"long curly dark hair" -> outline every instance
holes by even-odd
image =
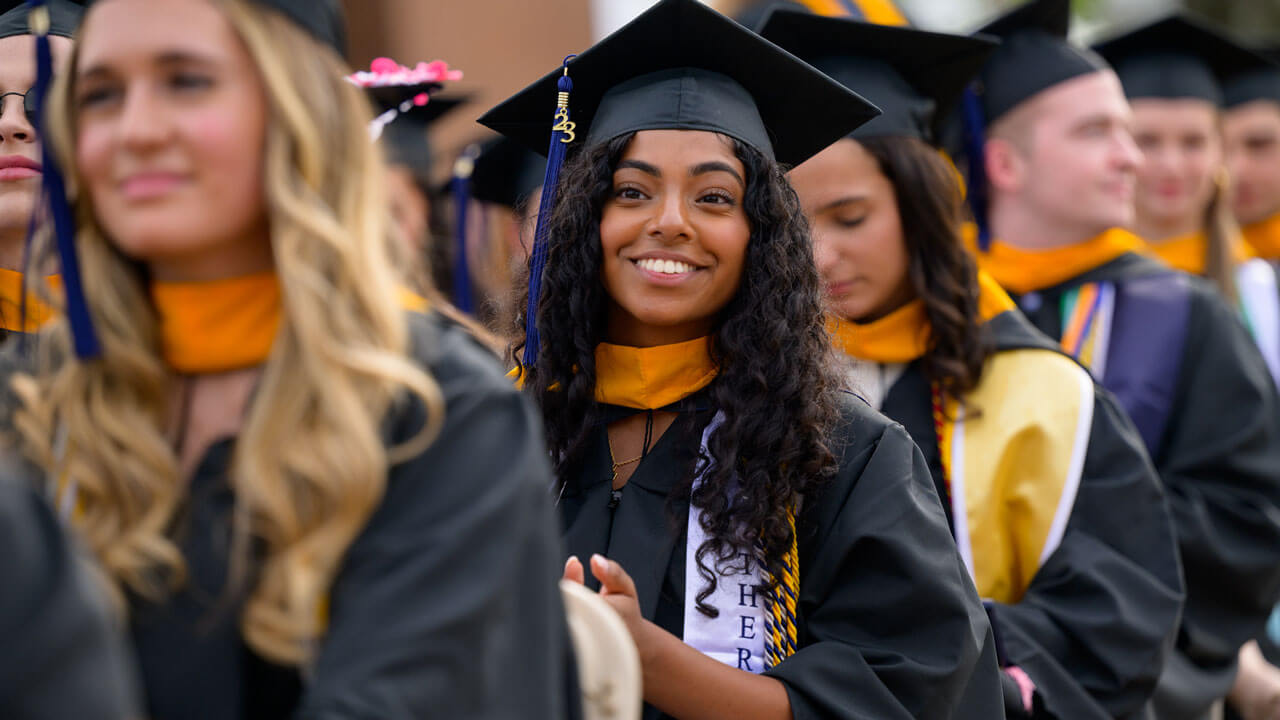
[[[798,202],[779,165],[748,145],[732,141],[746,172],[744,207],[751,229],[740,287],[715,320],[710,350],[720,372],[707,391],[724,420],[708,440],[711,468],[697,488],[691,489],[699,454],[695,448],[682,482],[669,500],[690,493],[691,506],[701,508],[708,540],[697,550],[698,571],[708,584],[697,595],[699,609],[713,617],[717,611],[704,602],[717,583],[710,566],[722,571],[743,554],[759,551],[774,588],[793,537],[788,515],[799,498],[835,473],[836,458],[829,442],[838,415],[834,397],[839,385],[824,324],[820,288],[807,225]],[[566,162],[549,227],[548,258],[538,306],[540,345],[535,366],[520,368],[529,390],[540,405],[560,490],[576,475],[589,439],[603,417],[593,397],[596,383],[595,347],[606,338],[606,290],[599,279],[602,262],[600,223],[605,204],[612,195],[614,171],[634,135],[627,135],[585,150]],[[694,418],[688,413],[672,427],[678,439],[701,437],[689,431]]]
[[[977,386],[985,361],[995,349],[982,330],[976,262],[962,245],[961,229],[965,211],[963,192],[955,170],[936,149],[916,138],[892,136],[858,139],[859,144],[877,161],[881,173],[890,181],[895,193],[903,234],[909,257],[909,278],[916,295],[923,300],[931,329],[929,350],[921,360],[924,375],[939,386],[945,396],[964,405],[964,396]]]

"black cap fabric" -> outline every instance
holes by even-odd
[[[414,107],[397,115],[395,119],[384,128],[378,142],[383,144],[385,158],[389,164],[407,167],[424,183],[429,178],[434,156],[428,134],[429,128],[434,122],[467,102],[469,98],[432,97],[425,105]],[[394,106],[378,104],[383,111]]]
[[[1223,87],[1224,95],[1224,106],[1228,108],[1257,100],[1264,100],[1280,103],[1280,47],[1252,48],[1255,52],[1270,61],[1266,66],[1250,71],[1234,74],[1226,80]]]
[[[67,0],[46,0],[46,6],[49,12],[50,24],[48,35],[72,38],[80,24],[84,11],[84,3]],[[4,38],[31,34],[28,17],[29,13],[25,0],[11,0],[0,4],[4,11],[0,16],[0,39]]]
[[[813,13],[810,9],[802,3],[795,0],[755,0],[738,11],[733,15],[734,19],[745,27],[759,31],[768,16],[777,9],[786,9],[800,12]]]
[[[852,132],[851,137],[907,136],[935,143],[939,123],[998,44],[993,38],[963,36],[872,24],[851,19],[828,17],[780,8],[768,15],[759,31],[762,36],[807,61],[847,87],[855,90],[879,107],[883,113]]]
[[[1200,99],[1218,106],[1223,102],[1223,81],[1249,71],[1265,69],[1269,64],[1265,58],[1249,50],[1206,23],[1189,15],[1179,13],[1160,18],[1095,45],[1095,50],[1111,63],[1119,76],[1128,98]]]
[[[330,46],[341,56],[345,56],[346,42],[345,21],[339,0],[254,0],[259,4],[281,12],[317,39]]]
[[[804,62],[696,0],[663,0],[567,64],[573,86],[568,106],[578,141],[589,147],[631,132],[652,129],[712,130],[733,137],[786,165],[799,164],[879,113],[873,105]],[[542,154],[547,152],[562,69],[558,68],[480,117],[480,122]]]
[[[981,99],[983,114],[987,123],[993,122],[1023,102],[1055,85],[1080,76],[1107,69],[1105,61],[1090,50],[1076,47],[1067,41],[1070,19],[1070,0],[1032,0],[980,28],[977,33],[998,36],[1003,40],[1001,46],[993,52],[979,76],[975,89]]]
[[[545,167],[545,159],[518,143],[506,138],[496,138],[484,144],[474,162],[474,167],[471,177],[471,194],[476,199],[514,209],[519,208],[543,182]]]

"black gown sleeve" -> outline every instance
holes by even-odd
[[[311,720],[393,720],[430,717],[471,718],[561,718],[565,716],[565,623],[557,583],[563,561],[548,495],[551,475],[540,424],[530,404],[506,381],[496,363],[454,329],[439,335],[444,348],[430,365],[447,401],[443,431],[426,452],[392,470],[385,499],[347,555],[330,597],[330,623],[296,717]],[[408,438],[422,422],[421,408],[402,417],[393,435]]]
[[[1193,298],[1187,343],[1170,424],[1154,460],[1166,487],[1179,539],[1188,595],[1177,649],[1188,659],[1200,667],[1231,666],[1240,646],[1260,632],[1280,593],[1280,403],[1264,362],[1247,331],[1227,305],[1202,288]]]
[[[6,475],[0,478],[0,587],[0,695],[0,717],[34,720],[73,718],[120,720],[142,717],[138,688],[123,636],[113,622],[84,561],[72,545],[50,508],[30,487]]]
[[[1175,536],[1164,493],[1135,429],[1108,391],[1097,389],[1089,444],[1078,492],[1062,542],[1037,571],[1023,597],[1015,604],[989,603],[989,611],[1007,663],[1022,668],[1037,686],[1038,702],[1055,718],[1128,718],[1140,713],[1153,691],[1162,665],[1174,642],[1183,601],[1183,589]]]
[[[992,638],[986,615],[954,543],[923,457],[903,428],[884,419],[856,400],[846,407],[847,435],[838,477],[805,502],[799,519],[800,547],[799,651],[768,672],[785,684],[795,719],[1002,718],[1002,694]]]

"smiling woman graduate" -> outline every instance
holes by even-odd
[[[71,313],[42,330],[36,369],[14,379],[21,446],[51,483],[127,616],[151,718],[560,718],[564,710],[563,615],[556,582],[560,554],[546,488],[551,479],[536,413],[468,334],[429,311],[407,311],[391,258],[383,164],[369,137],[370,107],[341,64],[339,6],[315,0],[97,0],[88,12],[66,75],[52,94],[50,136],[72,181],[88,326]]]
[[[771,16],[760,33],[864,94],[885,112],[788,174],[812,224],[818,268],[827,286],[836,343],[848,357],[856,388],[887,415],[903,424],[923,451],[938,491],[951,510],[952,528],[999,638],[1008,718],[1129,718],[1145,707],[1174,636],[1182,605],[1182,584],[1174,531],[1160,483],[1135,429],[1114,398],[1044,335],[1036,331],[992,279],[978,273],[961,240],[962,192],[953,170],[932,144],[936,125],[993,48],[985,40],[780,11]]]
[[[537,311],[538,351],[521,366],[526,387],[543,407],[570,559],[565,575],[597,585],[630,627],[642,658],[647,717],[716,718],[1000,717],[1002,700],[988,624],[958,554],[924,462],[907,433],[837,387],[806,224],[780,166],[800,162],[873,115],[862,98],[695,0],[665,0],[567,65],[574,87],[568,102],[579,149],[564,167],[545,237],[549,244]],[[486,115],[481,121],[536,148],[547,141],[546,117],[556,97],[557,70]]]

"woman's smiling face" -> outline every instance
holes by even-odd
[[[265,88],[248,51],[217,4],[204,0],[99,0],[88,13],[82,30],[77,67],[73,68],[77,167],[100,224],[123,253],[149,264],[159,279],[194,280],[260,271],[271,266],[263,172],[268,110]]]
[[[715,316],[730,302],[740,285],[751,228],[745,211],[746,173],[730,139],[712,132],[677,130],[649,130],[636,133],[614,171],[612,192],[604,207],[600,227],[603,256],[600,278],[609,297],[608,337],[611,342],[637,346],[671,344],[710,334]]]

